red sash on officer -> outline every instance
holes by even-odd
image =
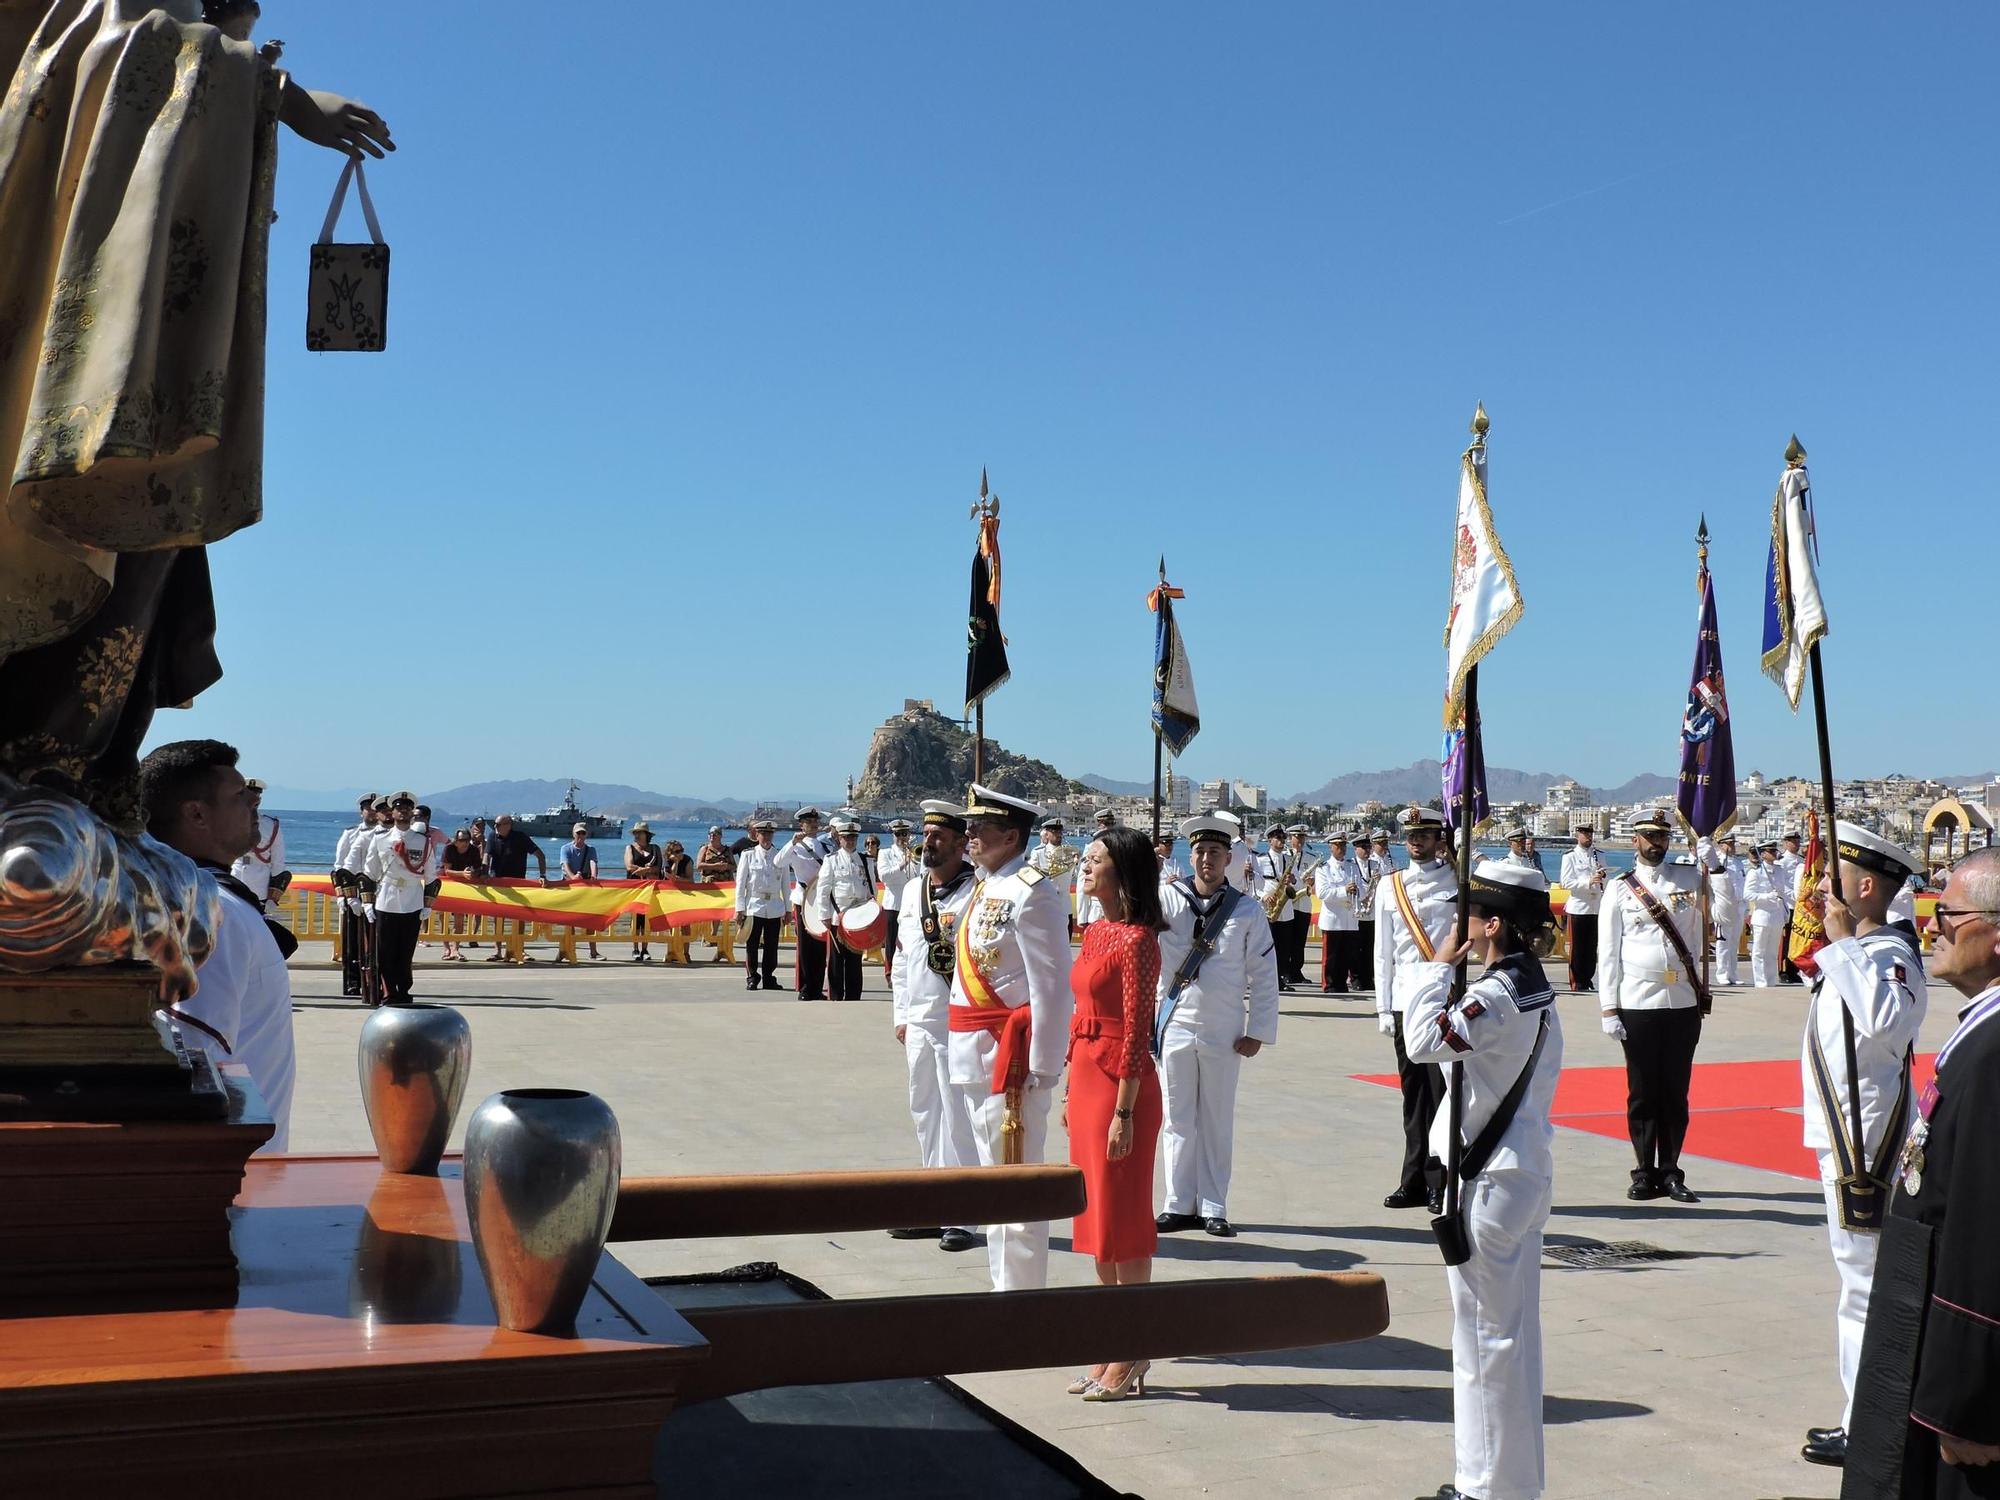
[[[1031,1006],[1008,1007],[978,968],[969,949],[971,906],[957,924],[957,974],[972,1004],[948,1006],[947,1018],[949,1032],[987,1032],[998,1040],[991,1092],[997,1094],[1024,1087],[1028,1069],[1028,1054],[1031,1031]],[[980,899],[975,889],[973,905]]]

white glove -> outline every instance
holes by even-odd
[[[1394,1036],[1396,1028],[1396,1020],[1393,1012],[1378,1014],[1378,1029],[1383,1036]]]
[[[1605,1034],[1621,1042],[1627,1039],[1627,1031],[1625,1025],[1616,1013],[1601,1015],[1601,1026]]]
[[[1030,1072],[1025,1075],[1023,1083],[1024,1092],[1049,1089],[1055,1087],[1060,1078],[1060,1074],[1043,1074]]]

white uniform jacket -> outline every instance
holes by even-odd
[[[1319,899],[1320,906],[1317,925],[1319,931],[1359,931],[1358,905],[1360,894],[1366,884],[1366,877],[1351,859],[1328,859],[1314,871],[1313,888]]]
[[[1176,861],[1169,859],[1161,864],[1159,872],[1159,882],[1163,886],[1179,881],[1187,881],[1190,877],[1190,873]]]
[[[260,901],[268,901],[271,880],[286,869],[285,845],[280,821],[274,817],[259,814],[259,843],[235,861],[229,873],[254,892]]]
[[[912,878],[922,876],[920,851],[914,847],[906,849],[892,843],[881,851],[878,861],[878,874],[882,888],[881,903],[885,910],[893,912],[900,910],[902,898]]]
[[[893,1024],[922,1026],[940,1041],[944,1041],[954,970],[950,965],[941,975],[929,964],[929,945],[922,928],[923,887],[930,877],[920,869],[906,889],[907,901],[898,911],[899,939],[891,976]],[[962,867],[955,883],[949,883],[936,902],[941,941],[955,944],[958,924],[970,903],[977,875],[969,865]]]
[[[1225,871],[1225,878],[1239,890],[1252,895],[1255,882],[1255,855],[1244,840],[1237,838],[1231,844],[1228,866]]]
[[[1261,906],[1271,899],[1273,891],[1281,886],[1294,884],[1297,861],[1288,848],[1282,848],[1276,851],[1266,850],[1255,855],[1253,888],[1251,893]],[[1278,920],[1288,920],[1292,911],[1292,904],[1288,903],[1279,909]]]
[[[845,912],[876,898],[876,890],[862,852],[837,848],[821,863],[812,894],[812,901],[821,918],[831,924],[837,912]]]
[[[788,899],[793,906],[803,906],[810,901],[814,883],[827,853],[815,837],[808,837],[801,833],[796,833],[776,855],[777,867],[789,882]]]
[[[1515,1168],[1551,1178],[1553,1171],[1551,1107],[1562,1063],[1563,1037],[1553,991],[1537,964],[1516,960],[1492,967],[1471,982],[1458,1005],[1449,1003],[1453,969],[1443,963],[1418,964],[1411,974],[1413,992],[1405,1017],[1406,1046],[1412,1062],[1463,1065],[1462,1140],[1468,1146],[1477,1140],[1528,1061],[1544,1016],[1549,1030],[1532,1080],[1485,1170]],[[1441,1161],[1449,1158],[1451,1068],[1445,1067],[1446,1101],[1439,1106],[1430,1135],[1431,1150]]]
[[[1778,855],[1777,867],[1780,872],[1779,881],[1779,892],[1788,910],[1797,906],[1799,895],[1799,884],[1806,865],[1802,855],[1787,853]]]
[[[981,974],[1005,1007],[1029,1006],[1031,1033],[1028,1067],[1038,1085],[1051,1085],[1061,1073],[1068,1050],[1073,1000],[1069,980],[1072,956],[1063,897],[1057,886],[1018,858],[982,878],[977,874],[963,922],[970,924],[966,943]],[[986,1031],[953,1031],[949,1041],[950,1078],[955,1085],[991,1085],[998,1038]],[[972,1007],[963,975],[954,972],[951,1005]]]
[[[1171,1032],[1189,1031],[1200,1049],[1218,1051],[1229,1049],[1246,1035],[1268,1045],[1275,1044],[1279,1013],[1279,989],[1274,937],[1261,907],[1247,896],[1239,896],[1196,977],[1183,988],[1166,1027]],[[1160,972],[1156,1001],[1161,1008],[1192,947],[1197,916],[1213,909],[1215,898],[1202,899],[1189,882],[1163,886],[1159,894],[1168,929],[1159,934]]]
[[[1609,882],[1599,916],[1599,987],[1606,1001],[1622,1009],[1653,1010],[1690,1008],[1698,1004],[1694,984],[1699,969],[1691,973],[1664,933],[1621,877]],[[1654,867],[1641,863],[1635,867],[1635,876],[1667,911],[1697,966],[1701,960],[1702,940],[1696,869],[1691,865],[1664,863]]]
[[[1778,925],[1788,920],[1789,904],[1780,887],[1782,872],[1779,866],[1759,859],[1746,866],[1743,885],[1743,900],[1752,926]]]
[[[221,891],[221,911],[213,948],[197,972],[197,989],[181,1008],[218,1031],[231,1044],[229,1054],[197,1028],[182,1028],[183,1041],[192,1049],[210,1051],[214,1062],[238,1062],[247,1068],[276,1124],[276,1134],[257,1154],[287,1151],[289,1118],[297,1076],[289,977],[285,961],[261,912],[226,887]]]
[[[1292,882],[1298,892],[1290,912],[1295,917],[1311,917],[1314,891],[1313,877],[1323,860],[1305,851],[1291,851],[1293,862]]]
[[[1604,888],[1595,882],[1601,878],[1608,881],[1608,869],[1602,855],[1593,847],[1587,850],[1575,845],[1564,854],[1560,868],[1559,882],[1567,891],[1566,910],[1571,915],[1591,915],[1597,913],[1604,895]]]
[[[1449,862],[1440,858],[1427,865],[1413,865],[1393,875],[1386,875],[1378,885],[1375,947],[1376,1007],[1379,1015],[1406,1011],[1417,978],[1410,971],[1425,959],[1407,930],[1392,885],[1398,876],[1434,950],[1455,932],[1457,887],[1456,874]]]
[[[1804,1107],[1804,1145],[1819,1152],[1833,1149],[1809,1053],[1815,1036],[1843,1114],[1838,1126],[1843,1136],[1851,1130],[1849,1084],[1841,1013],[1843,1006],[1853,1017],[1865,1152],[1872,1169],[1883,1149],[1880,1138],[1899,1091],[1903,1066],[1925,1017],[1927,997],[1922,959],[1908,934],[1894,927],[1879,927],[1860,937],[1849,937],[1826,945],[1814,954],[1820,974],[1808,1011],[1806,1041],[1801,1057]]]
[[[1080,851],[1061,843],[1038,842],[1028,854],[1026,863],[1043,874],[1059,894],[1066,918],[1073,913],[1079,923],[1094,919],[1086,913],[1087,900],[1078,895],[1076,888],[1080,867]]]
[[[387,828],[367,846],[365,874],[379,883],[374,902],[377,913],[404,914],[421,912],[426,906],[424,886],[438,877],[440,857],[424,826],[414,824],[408,829]]]
[[[357,825],[343,830],[337,841],[332,868],[359,874],[362,868],[362,857],[361,850],[376,831],[376,825],[370,823]]]
[[[1707,875],[1712,917],[1718,929],[1727,929],[1743,919],[1745,871],[1740,856],[1727,856],[1705,844],[1698,852]]]
[[[735,874],[735,908],[738,918],[775,918],[784,916],[788,909],[785,874],[778,864],[779,855],[776,849],[753,844],[738,856]]]

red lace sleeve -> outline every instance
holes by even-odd
[[[1120,980],[1124,1038],[1116,1077],[1142,1077],[1150,1060],[1150,1047],[1160,966],[1157,935],[1136,926],[1121,926],[1116,962]]]

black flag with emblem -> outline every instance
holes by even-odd
[[[1008,680],[1010,670],[999,620],[1001,578],[997,499],[988,501],[986,482],[982,474],[979,535],[971,570],[965,710],[968,714],[993,691]]]

